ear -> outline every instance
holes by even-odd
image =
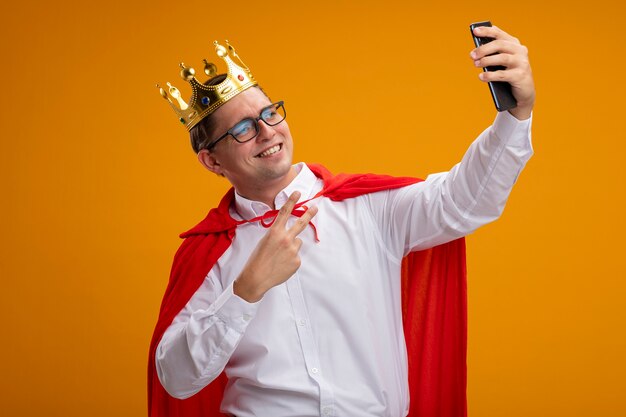
[[[210,151],[206,149],[203,149],[198,152],[197,156],[199,161],[205,168],[214,173],[218,175],[223,176],[222,168],[217,159],[215,153]]]

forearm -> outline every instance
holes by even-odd
[[[461,161],[448,172],[430,175],[422,182],[385,193],[375,193],[368,197],[372,211],[380,224],[382,233],[388,238],[386,245],[400,257],[412,251],[426,249],[469,234],[477,228],[499,217],[517,177],[532,153],[530,138],[530,120],[520,122],[509,114],[499,114],[494,124],[480,134],[470,146]]]
[[[493,125],[487,129],[473,142],[460,163],[454,166],[445,176],[441,185],[442,213],[443,223],[461,235],[470,233],[477,228],[498,218],[501,214],[514,184],[518,176],[533,152],[531,142],[530,130],[531,120],[520,121],[509,114],[503,113],[498,115]]]
[[[155,362],[158,376],[164,388],[173,397],[183,399],[191,396],[213,381],[222,372],[237,346],[249,322],[256,312],[257,306],[246,302],[233,294],[231,285],[208,308],[196,310],[182,320],[172,324],[162,338],[157,348]]]

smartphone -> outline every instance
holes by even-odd
[[[512,93],[511,86],[508,82],[497,81],[495,82],[487,82],[496,108],[500,112],[516,107],[517,103]],[[490,21],[471,23],[470,29],[476,47],[478,47],[494,40],[494,38],[486,37],[477,37],[473,31],[475,27],[486,26],[491,27],[492,25]],[[483,71],[491,71],[504,70],[505,66],[488,66],[483,68]]]

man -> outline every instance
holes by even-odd
[[[532,152],[530,141],[530,121],[535,92],[526,48],[516,39],[496,27],[479,27],[474,33],[496,39],[470,52],[476,67],[503,65],[507,70],[480,74],[481,81],[508,81],[519,106],[496,117],[496,121],[471,145],[463,160],[448,172],[429,176],[425,181],[372,176],[334,177],[320,166],[292,165],[293,143],[282,102],[273,103],[254,83],[245,65],[228,67],[236,95],[212,97],[218,91],[231,92],[223,76],[213,80],[218,89],[199,86],[191,69],[183,68],[183,75],[195,89],[191,107],[180,100],[177,89],[170,87],[170,95],[180,102],[173,106],[192,133],[192,140],[200,163],[213,173],[224,176],[235,188],[203,222],[182,236],[187,238],[178,252],[151,350],[150,415],[212,415],[201,402],[191,402],[227,376],[220,407],[223,414],[239,416],[407,416],[409,412],[441,416],[465,415],[463,369],[454,383],[463,404],[413,407],[418,394],[412,391],[409,405],[409,370],[405,338],[402,314],[402,258],[417,251],[453,244],[480,226],[496,219],[501,213],[512,186]],[[458,268],[448,261],[441,261],[435,269],[445,275]],[[218,47],[217,54],[226,59],[228,55],[238,58],[233,48]],[[203,109],[195,94],[207,94]],[[429,396],[445,403],[447,398],[436,393]],[[436,368],[447,373],[445,361]],[[214,76],[213,66],[204,71]],[[164,388],[169,394],[154,394]],[[449,348],[445,343],[434,350]]]

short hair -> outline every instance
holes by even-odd
[[[189,131],[191,144],[192,148],[196,154],[206,147],[213,136],[215,132],[215,127],[217,120],[213,113],[206,116]],[[204,82],[204,85],[215,85],[221,83],[226,78],[226,74],[220,74]],[[254,87],[258,88],[267,96],[263,90],[259,85],[255,85]]]

